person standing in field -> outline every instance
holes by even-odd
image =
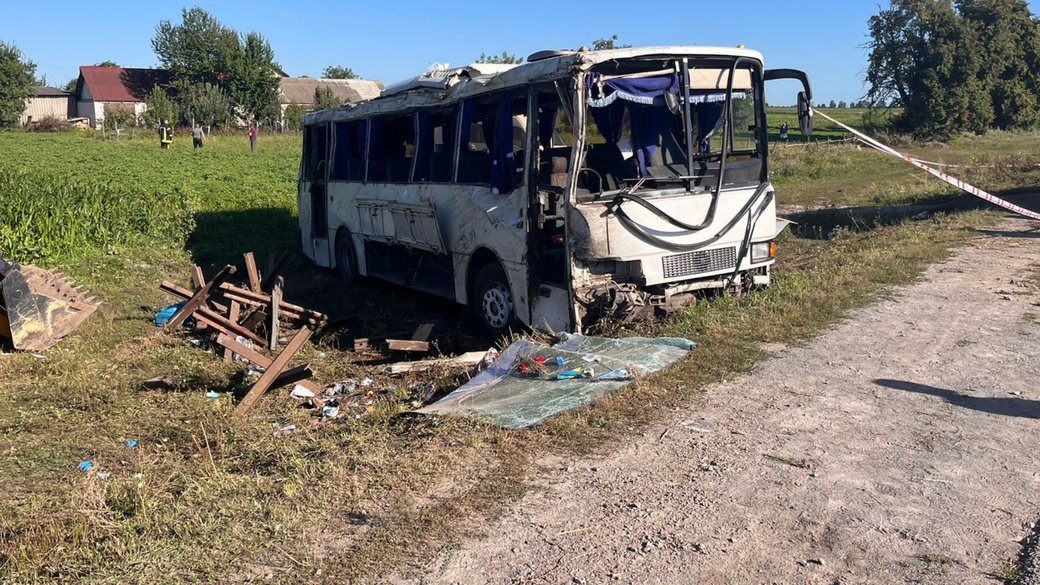
[[[160,141],[160,149],[168,149],[172,142],[174,133],[172,126],[169,125],[168,119],[163,119],[158,129],[158,133]]]
[[[194,149],[198,149],[203,147],[203,143],[205,135],[200,123],[197,122],[194,127],[193,132],[193,141]]]
[[[249,126],[249,139],[252,153],[256,153],[257,147],[257,132],[258,130],[255,122]]]
[[[789,132],[789,126],[785,121],[780,127],[780,139],[785,142],[789,141],[788,140]]]

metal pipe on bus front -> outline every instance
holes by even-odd
[[[754,61],[746,57],[737,57],[731,65],[725,100],[725,114],[723,118],[723,132],[718,179],[704,220],[699,224],[688,224],[668,214],[644,198],[633,194],[633,190],[643,183],[643,178],[631,187],[618,193],[611,202],[610,206],[625,226],[645,240],[659,246],[666,242],[644,232],[626,215],[620,204],[627,199],[639,204],[672,225],[688,231],[699,231],[713,224],[718,202],[724,183],[725,164],[728,153],[732,146],[731,134],[733,122],[732,103],[733,86],[736,68],[744,61]],[[661,247],[674,250],[693,250],[703,247],[703,243],[690,245],[670,244]],[[688,144],[689,171],[692,176],[692,144]],[[689,92],[687,87],[685,92],[686,106],[689,112]],[[692,121],[688,117],[687,121],[688,131],[692,126]],[[684,59],[684,71],[689,71]],[[684,85],[690,82],[686,79]]]

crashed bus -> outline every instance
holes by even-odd
[[[777,220],[769,176],[764,81],[786,78],[800,80],[799,111],[803,132],[811,132],[811,91],[806,74],[795,70],[765,70],[760,53],[745,49],[689,46],[539,52],[520,65],[483,65],[435,70],[386,88],[378,98],[305,115],[298,197],[303,253],[319,266],[333,268],[350,284],[364,275],[434,294],[471,306],[479,322],[491,333],[501,333],[517,322],[554,331],[579,331],[600,318],[627,319],[650,311],[671,312],[710,292],[736,292],[768,284],[783,220]]]

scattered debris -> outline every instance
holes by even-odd
[[[476,366],[482,363],[492,350],[482,352],[480,351],[468,352],[455,357],[430,359],[390,364],[384,369],[385,373],[396,375],[405,373],[432,370],[439,367],[454,368],[467,368]],[[362,386],[368,386],[363,379]],[[370,379],[366,378],[370,383]]]
[[[89,460],[83,460],[78,464],[78,469],[83,472],[88,472],[94,467],[93,463]]]
[[[126,446],[129,448],[136,448],[139,444],[137,440],[130,438],[126,440]]]
[[[223,348],[224,361],[246,361],[263,370],[236,408],[236,414],[246,414],[268,389],[294,385],[293,397],[314,398],[322,390],[308,379],[315,374],[308,364],[288,369],[288,364],[314,333],[326,324],[327,318],[324,314],[287,302],[283,298],[284,275],[295,256],[287,251],[276,261],[269,261],[270,269],[262,278],[252,253],[244,253],[246,280],[246,287],[237,286],[229,280],[239,271],[229,264],[207,282],[199,268],[194,266],[191,274],[195,290],[190,291],[169,282],[163,282],[159,289],[181,299],[173,313],[162,325],[162,331],[170,332],[184,324],[189,317],[196,319],[199,328],[216,331],[215,342]],[[281,351],[271,359],[257,349],[277,351],[283,343]],[[209,392],[206,397],[217,398],[219,393]]]
[[[177,378],[167,375],[163,375],[145,380],[142,384],[143,387],[150,390],[175,390],[179,383]]]
[[[113,472],[105,471],[100,471],[102,472],[98,472],[94,475],[100,480],[107,480],[111,477],[112,473]]]
[[[205,396],[208,398],[213,399],[220,398],[221,394],[221,393],[212,390],[207,392]]]
[[[8,261],[0,255],[0,337],[6,338],[15,350],[30,351],[44,351],[72,332],[96,311],[98,304],[94,298],[87,296],[81,288],[59,273]]]

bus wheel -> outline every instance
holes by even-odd
[[[515,317],[514,306],[507,278],[504,271],[497,262],[493,262],[481,268],[477,274],[475,280],[473,305],[478,321],[492,337],[497,338],[506,334]]]
[[[357,260],[350,234],[344,229],[338,232],[335,242],[336,273],[345,284],[350,285],[356,284],[359,278],[357,264]]]

